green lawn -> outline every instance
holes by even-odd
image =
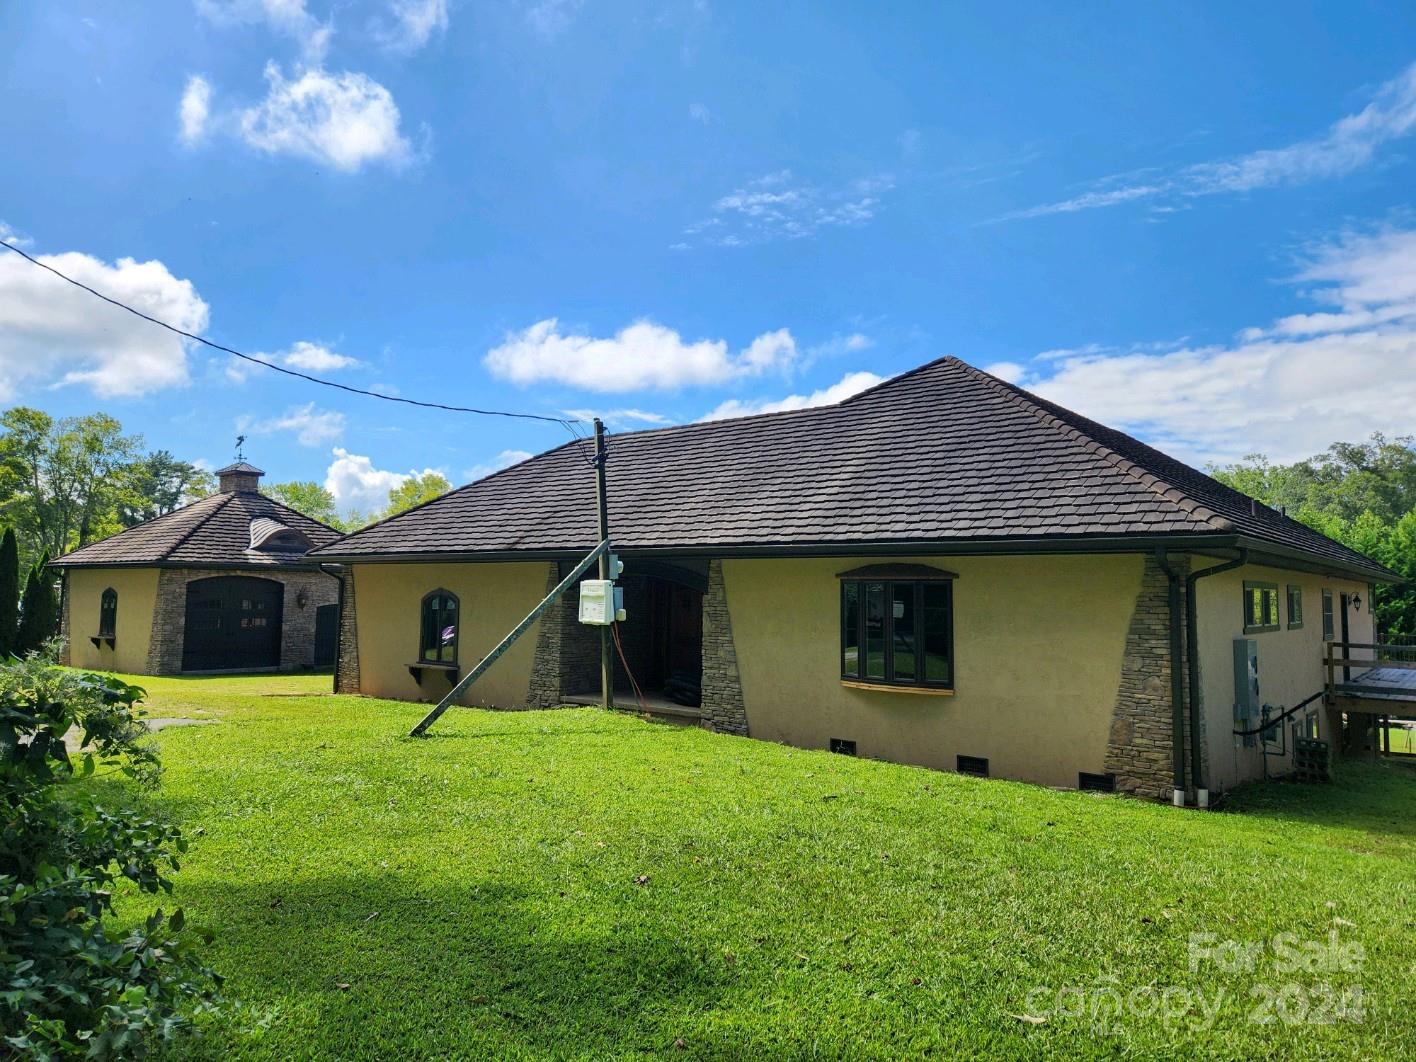
[[[1395,753],[1416,754],[1416,730],[1398,726],[1392,726],[1388,728],[1390,752]]]
[[[451,711],[425,741],[404,738],[421,707],[323,694],[328,678],[147,679],[151,716],[195,715],[221,723],[160,733],[167,774],[157,804],[201,835],[178,876],[177,903],[217,936],[209,952],[236,1004],[181,1056],[284,1059],[615,1055],[897,1057],[930,1054],[1396,1057],[1416,1052],[1416,772],[1397,764],[1346,768],[1330,788],[1275,784],[1245,792],[1226,812],[1202,813],[802,751],[585,709],[515,713]],[[1326,944],[1329,932],[1366,952],[1354,971],[1282,973],[1269,949],[1248,972],[1188,964],[1191,933],[1262,946],[1279,932]],[[1333,1017],[1322,984],[1362,988],[1364,1011],[1327,1024],[1294,1019]],[[1107,1003],[1116,990],[1133,1008],[1109,1025],[1067,1011]],[[143,899],[130,897],[121,910],[136,918]],[[1173,1015],[1145,1014],[1163,996]],[[1219,1011],[1206,1021],[1196,991]]]

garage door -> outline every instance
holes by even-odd
[[[182,671],[237,670],[278,667],[280,659],[283,606],[283,584],[274,581],[252,577],[229,576],[197,580],[188,584]]]

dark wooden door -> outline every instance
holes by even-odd
[[[333,604],[317,606],[316,613],[314,652],[314,665],[321,668],[334,666],[336,661],[338,628],[338,604]]]
[[[225,576],[194,581],[188,584],[183,659],[183,671],[238,670],[279,667],[280,661],[283,608],[283,585],[275,581],[253,577]]]

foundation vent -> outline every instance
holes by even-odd
[[[1080,772],[1078,776],[1078,789],[1083,791],[1102,792],[1110,793],[1115,791],[1115,775],[1086,772]]]
[[[989,777],[989,758],[964,755],[957,755],[956,760],[956,769],[958,773],[966,774],[979,777]]]
[[[829,741],[829,752],[852,756],[856,756],[856,741],[837,738],[831,738]]]

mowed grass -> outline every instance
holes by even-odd
[[[421,706],[323,694],[328,677],[263,678],[147,679],[150,715],[219,719],[219,725],[166,729],[158,735],[167,772],[154,804],[200,835],[179,874],[175,902],[215,936],[209,959],[226,977],[230,1008],[175,1054],[210,1058],[673,1057],[913,1057],[929,1055],[1395,1058],[1416,1051],[1416,772],[1399,765],[1346,766],[1331,787],[1272,784],[1243,793],[1222,812],[1203,813],[804,751],[587,709],[514,713],[453,710],[425,740],[405,738]],[[1269,941],[1277,934],[1362,947],[1353,969],[1279,972]],[[1251,970],[1190,963],[1189,938],[1201,933],[1262,948]],[[1360,985],[1363,1012],[1324,1005],[1324,983],[1337,992]],[[1090,1011],[1114,992],[1132,1003],[1106,1024]],[[137,919],[148,900],[125,895],[123,917]],[[1263,1001],[1291,984],[1281,1011]],[[1196,990],[1219,1009],[1206,1019]],[[1169,1016],[1145,1011],[1163,997]]]

